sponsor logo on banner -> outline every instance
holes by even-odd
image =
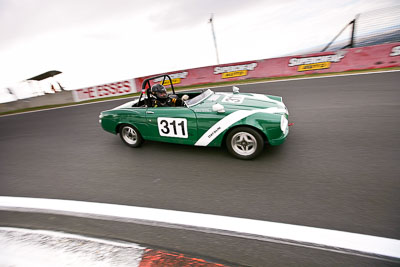
[[[178,84],[182,82],[182,78],[183,79],[187,78],[188,72],[185,71],[185,72],[176,73],[172,74],[168,74],[171,78],[173,84]],[[171,82],[170,81],[167,77],[162,85],[170,85]],[[159,77],[161,78],[154,79],[154,82],[160,82],[160,84],[163,80],[163,77]]]
[[[109,97],[112,96],[123,95],[137,92],[136,91],[135,86],[132,80],[124,80],[126,81],[121,81],[113,83],[95,86],[79,89],[73,91],[73,95],[75,102],[83,101],[92,99]]]
[[[252,71],[257,67],[257,63],[253,63],[240,65],[217,67],[214,68],[214,74],[216,75],[221,74],[221,79],[230,78],[244,76],[248,76],[248,71]]]
[[[340,51],[335,54],[329,55],[319,56],[300,58],[290,58],[288,66],[291,67],[298,66],[297,71],[300,71],[298,72],[313,70],[328,69],[331,67],[331,63],[337,63],[341,61],[344,57],[347,52],[345,51]]]
[[[399,56],[400,54],[400,46],[396,46],[392,48],[390,55],[391,57],[395,56]]]

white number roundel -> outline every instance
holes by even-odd
[[[232,103],[235,104],[239,104],[243,103],[244,97],[245,96],[237,95],[229,95],[225,96],[222,100],[222,102]]]

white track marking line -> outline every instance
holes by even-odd
[[[309,77],[296,78],[286,79],[267,81],[263,81],[250,83],[243,83],[243,86],[244,85],[248,85],[264,83],[268,83],[285,82],[295,81],[302,80],[316,79],[329,78],[343,77],[350,76],[364,75],[377,74],[387,73],[396,72],[400,72],[400,70],[389,70],[385,71],[374,71],[362,73],[357,73],[341,74],[329,75],[329,73],[323,73],[328,75],[323,76]],[[238,84],[238,86],[242,85],[242,84]],[[270,78],[274,78],[276,77],[272,77]],[[222,86],[220,87],[224,87],[226,86]]]
[[[86,103],[78,104],[73,104],[61,107],[56,107],[52,108],[44,109],[37,110],[24,112],[12,114],[2,115],[0,115],[0,118],[3,117],[13,116],[25,114],[34,113],[44,111],[48,111],[60,109],[69,108],[80,106],[88,105],[92,104],[96,104],[108,102],[121,100],[125,100],[128,98],[122,98],[118,99],[115,99],[100,101]]]
[[[237,86],[246,85],[269,83],[285,82],[301,80],[315,79],[330,78],[361,75],[378,74],[395,72],[399,72],[400,70],[388,70],[386,71],[374,71],[362,73],[339,74],[335,75],[329,75],[324,76],[310,77],[299,78],[285,79],[269,81],[265,81],[246,83],[237,84]],[[107,102],[123,100],[129,98],[133,97],[126,97],[128,98],[123,98],[107,100],[80,104],[75,104],[67,106],[62,107],[58,107],[46,109],[31,111],[24,112],[20,113],[4,115],[0,115],[0,117],[14,116],[23,114],[34,113],[38,112],[45,111],[60,109],[73,107],[93,104],[97,104]],[[188,90],[182,89],[181,92],[189,91],[193,91],[212,88],[220,88],[229,86],[231,85],[223,85],[219,86],[203,87],[192,89],[186,89]],[[274,76],[270,78],[275,78]]]
[[[14,197],[0,196],[0,210],[11,211],[46,213],[116,221],[131,222],[148,225],[182,229],[248,238],[328,250],[338,252],[378,258],[400,259],[400,240],[319,228],[264,221],[215,215],[140,207],[112,204],[68,200]]]

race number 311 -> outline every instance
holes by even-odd
[[[171,118],[159,117],[157,121],[158,123],[158,128],[160,136],[172,137],[183,138],[188,138],[187,124],[187,120],[186,119],[178,118]]]

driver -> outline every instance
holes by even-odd
[[[151,90],[151,94],[152,96],[151,101],[152,107],[168,107],[183,106],[185,100],[186,101],[189,97],[186,95],[182,96],[181,100],[177,95],[169,95],[168,96],[166,88],[162,85],[160,84],[156,84],[152,86]]]

